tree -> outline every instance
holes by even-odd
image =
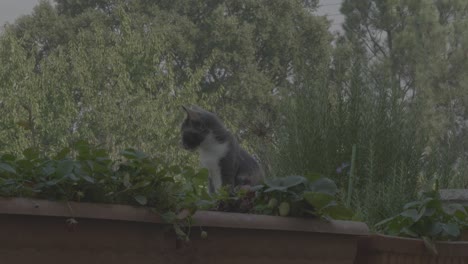
[[[184,117],[179,105],[194,103],[218,113],[247,147],[262,146],[272,137],[272,128],[277,119],[276,104],[280,95],[286,94],[294,87],[300,87],[322,74],[322,65],[327,63],[330,38],[323,19],[313,15],[310,11],[317,4],[312,1],[291,0],[287,1],[190,1],[135,1],[113,0],[94,1],[58,0],[55,5],[42,1],[31,14],[8,26],[1,38],[5,43],[9,40],[17,42],[16,50],[32,69],[20,63],[21,71],[34,77],[36,84],[24,84],[24,98],[31,99],[28,91],[35,90],[43,97],[35,97],[38,106],[30,111],[35,123],[34,141],[28,134],[17,134],[18,127],[3,134],[2,141],[6,149],[17,151],[35,142],[47,151],[71,143],[80,137],[105,145],[111,151],[130,145],[151,153],[161,152],[175,162],[187,157],[178,148],[178,124]],[[8,81],[0,83],[8,108],[22,109],[12,97],[13,84],[19,77],[5,75]],[[5,121],[13,124],[25,110],[13,111]],[[9,60],[12,53],[4,53],[2,60]],[[2,71],[8,73],[10,69],[3,65]],[[18,135],[18,140],[9,140]]]

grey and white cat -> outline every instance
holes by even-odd
[[[264,178],[263,170],[257,161],[241,147],[235,138],[225,127],[221,121],[215,114],[195,106],[189,108],[182,106],[187,115],[181,127],[182,141],[183,147],[188,150],[198,150],[201,166],[207,168],[209,172],[209,192],[213,193],[219,190],[223,186],[256,185],[261,183]]]

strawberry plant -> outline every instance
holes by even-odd
[[[262,191],[259,198],[259,202],[254,210],[274,215],[289,216],[287,215],[303,217],[310,216],[315,216],[323,218],[327,220],[332,219],[352,219],[352,211],[340,203],[337,198],[338,189],[335,183],[328,178],[316,175],[308,177],[300,176],[291,176],[265,181],[266,186]]]
[[[338,189],[334,182],[327,178],[318,176],[308,178],[301,176],[294,175],[285,177],[266,180],[264,185],[248,187],[239,186],[230,191],[230,188],[223,188],[209,200],[204,202],[205,208],[220,211],[274,215],[304,217],[310,216],[321,217],[327,220],[332,219],[351,219],[353,213],[337,200],[337,195]]]
[[[349,219],[352,212],[337,201],[337,188],[334,182],[327,178],[317,176],[313,177],[293,176],[266,180],[264,185],[228,187],[221,188],[216,194],[209,195],[206,185],[208,181],[208,173],[206,169],[196,170],[190,167],[169,165],[162,159],[153,157],[134,149],[124,149],[117,158],[112,158],[105,150],[81,141],[68,148],[63,149],[54,155],[48,156],[33,148],[26,149],[21,156],[6,154],[0,155],[0,197],[28,197],[42,199],[140,205],[150,207],[172,226],[179,238],[187,240],[190,235],[192,223],[192,215],[200,209],[234,212],[264,214],[284,216],[317,216],[327,219]],[[74,228],[78,222],[70,218],[67,225]],[[202,230],[202,236],[206,237],[207,233]]]
[[[466,208],[460,204],[455,203],[447,204],[443,204],[437,191],[431,191],[422,193],[420,199],[406,204],[400,214],[384,220],[376,224],[379,229],[385,233],[390,235],[419,238],[426,237],[436,240],[455,240],[459,238],[461,232],[461,228],[468,227],[468,216]]]
[[[390,235],[423,239],[427,247],[435,253],[438,253],[432,241],[440,240],[447,241],[460,239],[461,230],[468,227],[468,216],[467,209],[460,204],[454,203],[446,204],[441,201],[439,193],[437,189],[421,193],[419,199],[408,203],[403,207],[403,211],[397,215],[384,220],[376,224],[376,226],[380,232]]]
[[[4,154],[0,156],[0,196],[7,197],[26,197],[55,200],[112,203],[142,205],[153,207],[160,211],[171,210],[179,207],[179,201],[181,189],[181,183],[175,180],[177,175],[185,173],[187,177],[195,175],[199,172],[182,166],[170,166],[162,160],[133,149],[127,149],[121,152],[119,157],[112,159],[105,150],[81,141],[69,148],[65,148],[52,156],[47,156],[32,148],[27,149],[19,156]]]

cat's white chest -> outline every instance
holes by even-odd
[[[200,162],[202,167],[207,168],[209,172],[209,176],[212,182],[214,189],[217,190],[222,186],[221,173],[220,165],[219,163],[221,159],[225,156],[228,150],[228,142],[220,143],[215,140],[211,134],[205,140],[200,146],[199,151]]]

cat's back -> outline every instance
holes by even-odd
[[[261,166],[257,160],[251,155],[246,151],[240,147],[238,154],[239,164],[238,172],[236,178],[237,185],[256,185],[262,183],[264,179],[264,172]]]

